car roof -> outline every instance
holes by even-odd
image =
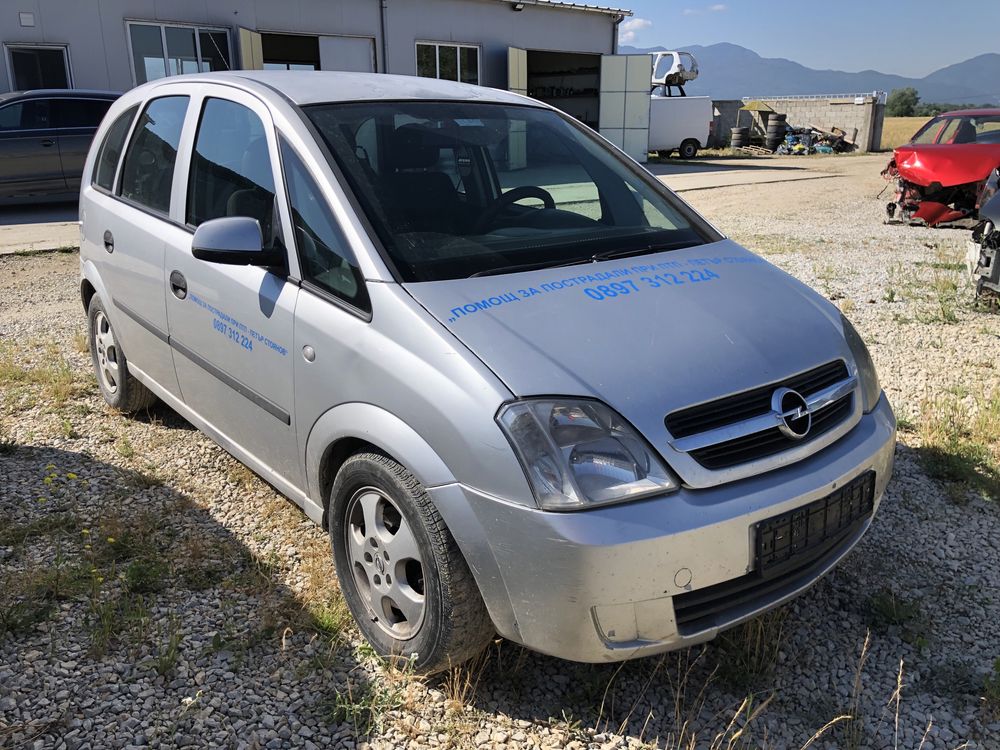
[[[120,92],[102,90],[80,89],[34,89],[0,93],[0,101],[7,101],[17,99],[48,98],[54,97],[65,98],[97,98],[113,100],[121,96]]]
[[[973,109],[957,110],[940,113],[937,117],[956,116],[1000,116],[1000,108],[975,108]]]
[[[186,80],[195,83],[223,83],[251,88],[263,87],[278,91],[297,105],[306,105],[319,103],[390,100],[447,100],[487,102],[545,106],[536,100],[510,92],[477,85],[413,76],[376,73],[360,73],[332,71],[238,71],[192,74],[159,79],[156,84],[175,84]]]

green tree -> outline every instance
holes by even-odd
[[[915,110],[919,102],[920,97],[916,89],[912,87],[907,87],[892,90],[887,98],[885,112],[886,116],[895,117],[907,117],[914,116]]]

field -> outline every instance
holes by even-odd
[[[885,117],[881,142],[881,149],[886,150],[892,149],[909,141],[910,137],[930,118],[924,117]]]
[[[428,680],[382,662],[358,635],[333,576],[328,535],[268,485],[162,404],[130,420],[107,409],[96,390],[78,291],[79,258],[71,252],[0,256],[4,288],[0,296],[0,748],[285,748],[553,750],[991,750],[1000,745],[1000,317],[976,307],[962,259],[967,232],[886,225],[879,193],[885,154],[808,159],[812,179],[693,189],[682,195],[726,234],[821,293],[853,321],[867,342],[899,424],[894,474],[868,533],[842,564],[794,601],[698,647],[623,664],[575,664],[532,653],[499,639],[478,660]],[[802,171],[802,159],[774,157],[758,172]],[[718,162],[700,167],[724,175],[740,166]]]

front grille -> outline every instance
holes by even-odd
[[[686,408],[672,413],[666,417],[665,424],[670,433],[675,439],[689,436],[766,413],[770,410],[772,394],[776,388],[784,386],[805,395],[810,395],[849,377],[847,368],[843,360],[836,360],[795,376],[710,402]]]
[[[681,635],[689,635],[722,625],[739,617],[746,612],[768,604],[809,583],[841,553],[845,544],[854,540],[872,514],[874,505],[875,472],[869,471],[828,496],[790,512],[757,524],[755,567],[753,572],[744,576],[673,597],[677,627]]]
[[[786,437],[777,427],[766,431],[724,442],[693,451],[689,454],[705,468],[716,470],[768,457],[789,449],[804,442]],[[834,428],[850,415],[853,409],[853,396],[848,396],[813,413],[812,425],[806,440],[811,440]]]
[[[845,363],[840,359],[794,376],[711,402],[673,412],[665,418],[665,425],[674,439],[679,439],[750,419],[770,412],[772,395],[777,388],[786,387],[808,397],[848,378],[849,374]],[[690,451],[690,455],[705,468],[713,470],[723,469],[774,455],[813,439],[836,427],[853,412],[853,395],[849,395],[814,412],[811,429],[805,441],[788,438],[776,427]]]

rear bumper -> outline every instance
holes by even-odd
[[[792,466],[710,489],[684,490],[665,497],[576,513],[543,512],[481,494],[457,483],[430,490],[472,569],[500,634],[535,650],[571,660],[589,662],[615,661],[658,653],[707,641],[721,631],[798,595],[835,566],[860,539],[872,521],[869,516],[848,531],[818,559],[762,587],[740,586],[736,579],[750,580],[755,568],[754,524],[828,496],[869,470],[875,473],[874,508],[878,505],[892,471],[896,421],[884,396],[875,410],[835,444]],[[689,616],[693,594],[729,581],[742,592]],[[678,625],[677,611],[688,610]]]

